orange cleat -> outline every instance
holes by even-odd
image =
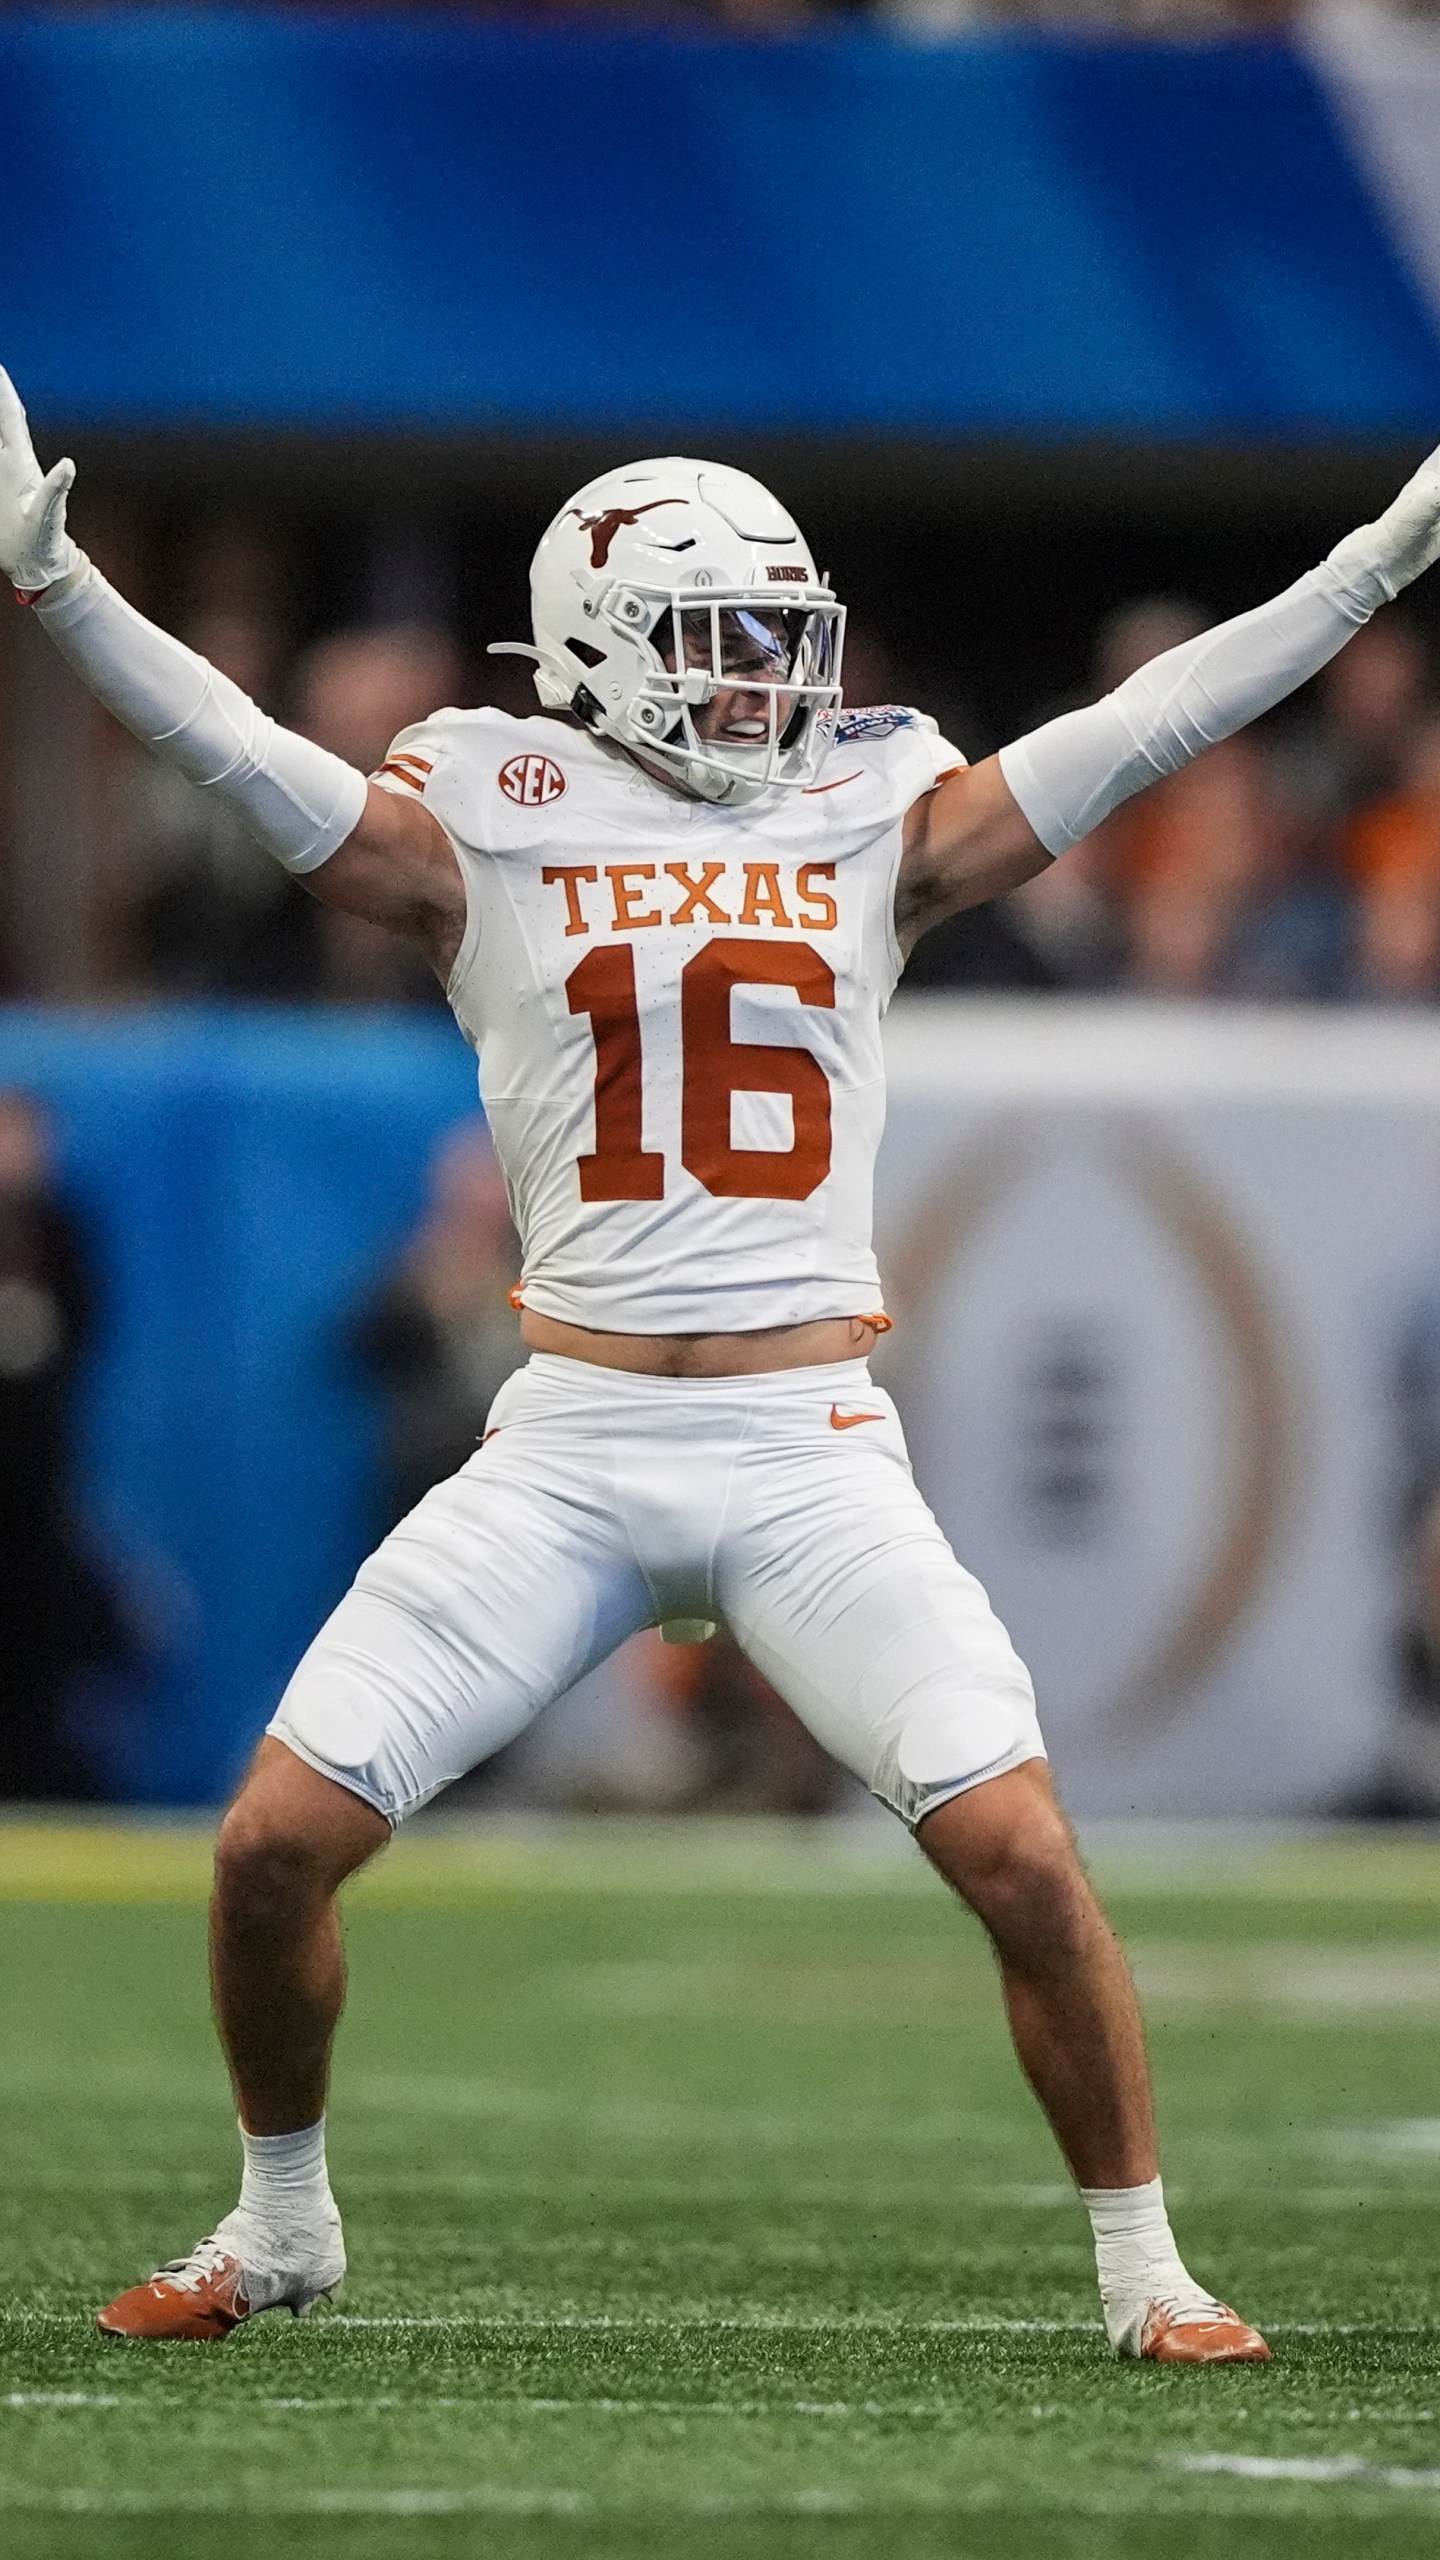
[[[239,2260],[212,2241],[202,2242],[188,2258],[160,2268],[148,2283],[125,2290],[97,2314],[97,2326],[105,2336],[155,2340],[210,2340],[223,2338],[251,2313],[244,2287],[244,2270]]]
[[[1271,2353],[1263,2337],[1225,2305],[1216,2303],[1184,2308],[1161,2299],[1151,2301],[1142,2324],[1139,2357],[1160,2362],[1194,2364],[1236,2364],[1269,2362]]]
[[[96,2315],[98,2329],[107,2337],[157,2341],[222,2339],[244,2321],[266,2310],[287,2309],[302,2317],[342,2288],[346,2261],[337,2221],[333,2235],[325,2233],[307,2266],[264,2272],[257,2283],[219,2233],[200,2242],[189,2256],[160,2268],[148,2282],[121,2293]]]

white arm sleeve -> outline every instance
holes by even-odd
[[[208,662],[141,616],[114,591],[90,562],[83,560],[77,570],[35,600],[35,612],[59,650],[95,695],[131,733],[204,788],[214,788],[234,806],[258,841],[290,871],[303,874],[321,866],[355,829],[366,805],[365,777],[329,751],[279,726]]]
[[[1082,839],[1121,803],[1265,713],[1325,666],[1393,591],[1381,567],[1365,556],[1360,537],[1351,536],[1321,565],[1269,603],[1183,643],[1150,662],[1102,701],[1061,717],[1002,750],[999,760],[1007,785],[1041,843],[1055,856]]]

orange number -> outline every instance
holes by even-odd
[[[716,937],[689,961],[682,974],[682,1162],[713,1196],[804,1200],[825,1180],[831,1164],[831,1094],[826,1074],[808,1049],[734,1041],[731,1034],[731,997],[736,986],[767,984],[791,987],[802,1004],[833,1009],[836,979],[828,963],[806,944]],[[565,983],[570,1012],[591,1018],[596,1054],[594,1152],[579,1158],[581,1197],[586,1202],[660,1199],[664,1190],[664,1157],[642,1149],[643,1063],[632,946],[610,943],[591,950]],[[786,1151],[735,1148],[731,1142],[731,1097],[736,1092],[780,1093],[792,1099],[793,1145]]]
[[[686,965],[682,977],[683,1098],[682,1105],[682,1161],[713,1196],[805,1200],[826,1177],[831,1162],[831,1095],[826,1073],[807,1049],[736,1042],[731,1037],[731,997],[735,986],[764,983],[792,987],[803,1005],[834,1008],[835,973],[820,955],[803,943],[762,943],[716,936]],[[738,1091],[781,1093],[792,1097],[793,1145],[787,1152],[734,1148],[731,1142],[731,1096]]]
[[[595,1148],[577,1160],[583,1201],[659,1200],[664,1194],[664,1155],[642,1150],[642,1056],[632,946],[618,943],[594,947],[571,974],[565,985],[570,1012],[590,1016],[595,1048]]]

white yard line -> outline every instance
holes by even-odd
[[[266,2413],[409,2412],[425,2416],[436,2410],[468,2412],[477,2417],[565,2414],[764,2420],[794,2417],[843,2420],[896,2418],[942,2422],[963,2413],[965,2404],[959,2399],[916,2402],[861,2401],[751,2400],[738,2401],[593,2397],[560,2397],[506,2393],[488,2394],[479,2390],[466,2396],[422,2393],[331,2396],[271,2396],[235,2404],[244,2411]],[[193,2403],[176,2393],[134,2392],[125,2395],[14,2392],[0,2401],[0,2408],[143,2410],[189,2408]]]
[[[760,2419],[799,2417],[847,2419],[874,2418],[946,2419],[960,2410],[961,2403],[914,2402],[700,2401],[599,2397],[563,2397],[478,2392],[468,2396],[382,2395],[366,2398],[269,2398],[253,2405],[268,2411],[356,2411],[361,2410],[468,2411],[476,2415],[559,2414]],[[153,2395],[146,2395],[144,2405],[154,2406]]]
[[[1040,2318],[981,2316],[912,2320],[899,2313],[800,2314],[783,2312],[714,2317],[702,2313],[658,2314],[528,2315],[481,2311],[452,2315],[367,2315],[322,2311],[315,2316],[311,2337],[327,2330],[449,2332],[468,2341],[476,2331],[531,2334],[582,2332],[650,2333],[867,2332],[925,2335],[1100,2335],[1100,2317]],[[1268,2336],[1434,2338],[1440,2330],[1440,2321],[1316,2322],[1263,2320]],[[93,2316],[87,2312],[21,2311],[7,2315],[12,2330],[90,2330]]]
[[[994,2510],[989,2492],[915,2491],[869,2497],[818,2487],[784,2493],[747,2495],[721,2493],[671,2497],[648,2492],[614,2498],[567,2490],[532,2490],[484,2484],[453,2488],[358,2489],[247,2493],[231,2483],[209,2492],[94,2490],[75,2487],[34,2487],[0,2482],[0,2513],[250,2517],[476,2515],[672,2516],[678,2519],[724,2517],[867,2516],[878,2521]],[[1127,2497],[1067,2491],[1062,2502],[1038,2503],[1028,2511],[1038,2520],[1056,2511],[1099,2519],[1132,2517],[1143,2503],[1154,2510],[1154,2477]]]
[[[156,2491],[93,2491],[81,2488],[34,2489],[0,2484],[0,2511],[111,2515],[310,2515],[397,2516],[462,2513],[570,2515],[593,2512],[595,2502],[579,2492],[512,2490],[490,2485],[458,2490],[418,2488],[382,2490],[299,2491],[248,2497],[232,2489],[225,2495]]]
[[[887,2332],[1004,2334],[1099,2332],[1098,2319],[1047,2319],[965,2318],[908,2321],[901,2315],[872,2314],[805,2315],[782,2313],[722,2318],[650,2315],[576,2315],[520,2317],[476,2313],[470,2316],[321,2314],[318,2325],[359,2329],[440,2330],[470,2331],[478,2327],[528,2331],[668,2331],[676,2328],[741,2332],[783,2330],[827,2332],[837,2330],[878,2330]]]
[[[137,2407],[142,2405],[145,2395],[134,2394],[124,2395],[80,2392],[15,2391],[0,2397],[0,2407],[12,2409],[31,2408],[60,2409]]]
[[[1440,2158],[1440,2117],[1423,2117],[1335,2128],[1314,2137],[1329,2148],[1424,2163]]]
[[[1406,2489],[1440,2490],[1440,2469],[1377,2464],[1354,2455],[1288,2458],[1214,2453],[1165,2457],[1166,2467],[1192,2474],[1232,2476],[1248,2480],[1293,2481],[1323,2485],[1364,2484]]]
[[[1100,2317],[1044,2318],[974,2316],[913,2320],[900,2313],[803,2314],[784,2312],[713,2316],[702,2313],[553,2315],[479,2311],[450,2315],[364,2315],[321,2310],[315,2315],[311,2337],[329,2330],[453,2333],[458,2340],[471,2340],[477,2331],[534,2335],[576,2332],[665,2333],[864,2332],[904,2335],[1100,2335]],[[1268,2337],[1322,2337],[1436,2338],[1440,2321],[1281,2321],[1261,2320]],[[15,2332],[91,2330],[92,2315],[85,2311],[50,2312],[18,2310],[7,2315],[5,2324]],[[0,2405],[21,2405],[14,2396]]]
[[[576,2315],[520,2317],[480,2313],[458,2316],[321,2314],[324,2326],[363,2329],[406,2329],[471,2331],[479,2327],[501,2330],[668,2331],[672,2329],[737,2332],[780,2330],[801,2332],[870,2331],[933,2335],[1100,2334],[1100,2318],[1022,2318],[981,2316],[911,2320],[900,2314],[798,2314],[780,2313],[710,2318],[703,2315]],[[1334,2336],[1430,2337],[1436,2334],[1437,2322],[1266,2322],[1262,2322],[1267,2336]]]

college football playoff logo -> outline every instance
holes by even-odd
[[[565,775],[549,757],[534,753],[524,753],[511,758],[500,770],[499,781],[501,790],[508,799],[524,807],[541,807],[559,798],[567,788]]]

